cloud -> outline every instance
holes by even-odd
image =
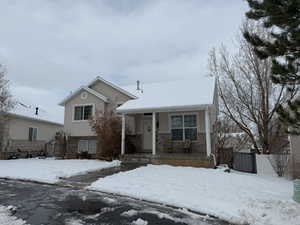
[[[74,1],[69,0],[53,1],[48,0],[38,1],[23,1],[1,0],[0,5],[1,10],[0,19],[1,34],[0,39],[0,63],[6,64],[8,71],[8,77],[15,87],[21,86],[45,91],[52,95],[51,102],[57,99],[58,94],[62,100],[64,95],[93,79],[96,75],[100,75],[109,80],[121,85],[131,84],[138,79],[144,82],[155,82],[173,79],[184,79],[201,75],[206,73],[207,54],[210,49],[223,43],[231,46],[231,40],[235,35],[242,20],[247,7],[246,2],[238,0],[221,1],[217,0],[208,1],[190,0],[186,1],[174,0],[154,0],[150,1],[128,0],[112,1],[108,0]]]

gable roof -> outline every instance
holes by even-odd
[[[98,82],[102,82],[108,85],[116,90],[133,99],[136,99],[137,97],[126,90],[120,87],[119,87],[112,83],[104,79],[99,76],[98,75],[95,79],[85,86],[82,86],[62,100],[59,104],[60,106],[64,106],[68,101],[78,94],[83,90],[84,90],[97,97],[105,102],[108,102],[108,98],[103,95],[100,93],[90,88],[93,85]]]
[[[99,81],[104,83],[119,91],[120,92],[133,99],[135,99],[138,97],[134,95],[128,91],[123,88],[120,87],[106,80],[99,76],[97,76],[92,82],[87,85],[89,87],[93,85],[97,82]]]
[[[142,85],[142,92],[136,90],[136,86],[132,86],[124,87],[125,90],[131,91],[139,97],[137,99],[131,100],[125,103],[116,110],[121,113],[134,112],[140,111],[144,112],[148,110],[157,111],[164,110],[187,109],[193,110],[215,104],[214,103],[215,83],[215,78],[204,76],[197,79],[190,79],[166,82],[164,83],[158,83],[146,84]]]
[[[18,101],[16,101],[16,105],[15,106],[12,110],[8,112],[8,115],[13,117],[27,119],[27,120],[31,120],[38,121],[55,125],[63,126],[63,121],[59,120],[60,119],[55,119],[55,116],[52,115],[44,110],[40,108],[37,116],[36,113],[35,115],[36,111],[35,107],[31,106],[32,105],[27,105]]]
[[[82,91],[84,90],[100,99],[104,101],[104,102],[108,102],[108,98],[96,91],[86,86],[83,86],[79,88],[74,92],[72,93],[60,102],[59,105],[64,106],[66,102],[67,102]]]

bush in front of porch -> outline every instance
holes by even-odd
[[[121,151],[121,143],[122,125],[120,117],[111,111],[110,113],[97,113],[95,117],[90,120],[90,124],[92,128],[95,132],[98,140],[96,156],[97,159],[111,160],[119,158]],[[134,146],[127,137],[126,146],[127,148],[133,150]],[[128,129],[126,129],[125,133],[128,134]]]

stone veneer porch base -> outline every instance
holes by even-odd
[[[214,162],[212,158],[207,158],[206,155],[202,154],[182,153],[183,154],[173,153],[166,153],[162,154],[159,154],[155,155],[149,154],[126,154],[122,156],[121,155],[121,159],[122,163],[132,163],[149,164],[153,164],[158,165],[165,164],[175,166],[188,166],[195,167],[214,168]]]

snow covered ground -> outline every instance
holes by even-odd
[[[226,173],[219,169],[192,168],[190,167],[175,167],[163,165],[157,166],[153,165],[149,165],[131,171],[123,172],[104,178],[100,179],[92,184],[89,189],[96,190],[130,196],[136,198],[157,202],[190,209],[203,213],[215,216],[233,223],[257,225],[300,225],[300,204],[295,203],[292,199],[292,195],[293,189],[292,182],[284,179],[271,177],[269,178],[255,175],[236,172],[230,173]]]
[[[16,218],[16,217],[11,215],[12,213],[12,207],[8,207],[2,206],[0,204],[0,224],[3,225],[24,225],[27,223],[24,220]]]
[[[112,167],[120,165],[120,161],[115,161],[109,162],[97,160],[55,160],[53,157],[48,159],[28,159],[6,160],[0,160],[0,178],[4,178],[19,179],[35,181],[43,182],[48,183],[54,183],[58,182],[60,177],[68,177],[85,173],[96,170]]]

